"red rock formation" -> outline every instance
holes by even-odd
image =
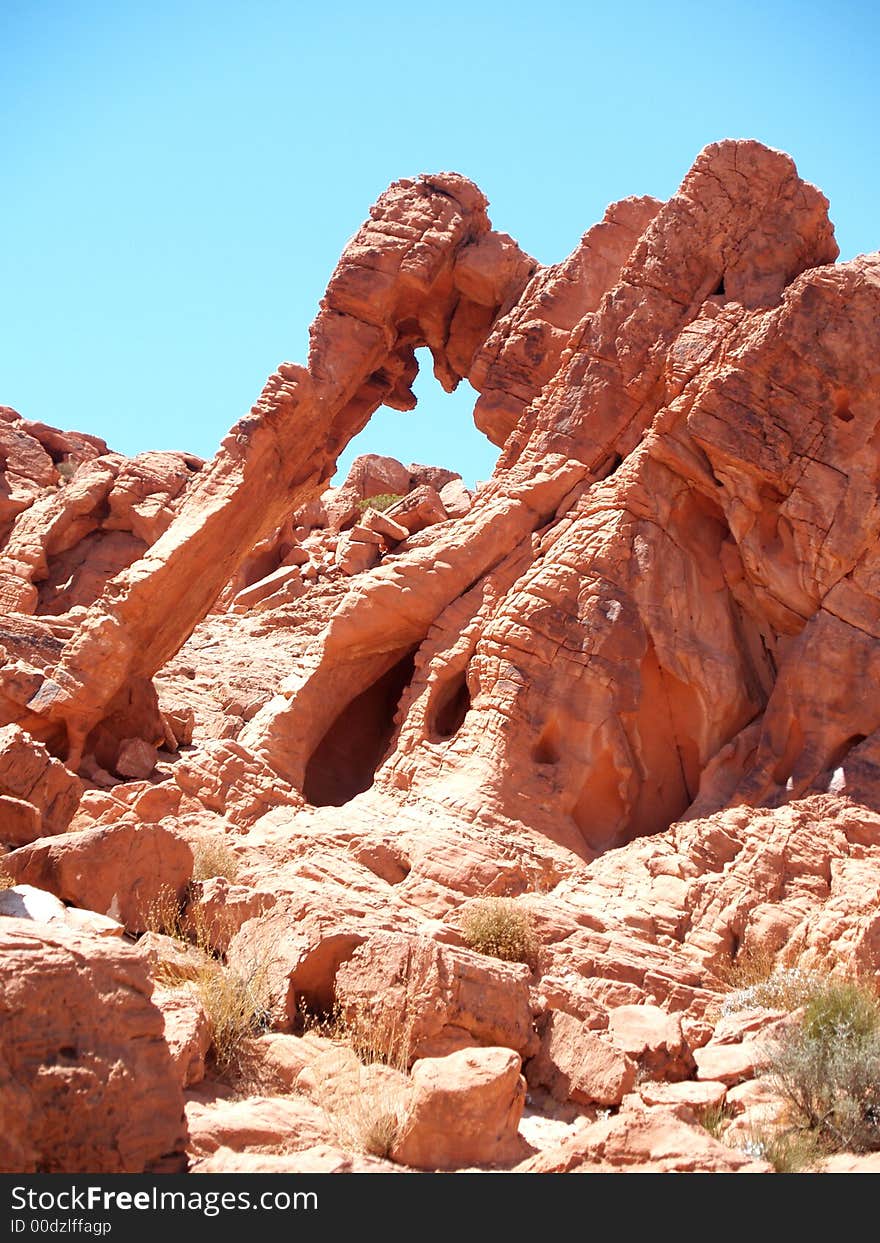
[[[700,1110],[725,1104],[731,1144],[774,1113],[761,1072],[763,1042],[790,1019],[775,1010],[719,1016],[731,965],[761,952],[777,963],[875,976],[880,962],[880,754],[878,532],[880,255],[840,264],[823,195],[800,179],[790,158],[748,141],[707,147],[669,203],[633,198],[613,205],[564,263],[541,269],[489,224],[482,195],[465,179],[449,174],[393,185],[341,258],[313,327],[308,368],[283,365],[204,471],[171,454],[124,461],[101,445],[4,415],[3,594],[0,826],[6,875],[56,895],[51,928],[108,913],[136,934],[163,886],[176,890],[189,936],[207,938],[237,979],[259,967],[273,1033],[254,1041],[267,1080],[248,1102],[229,1101],[207,1054],[210,1023],[188,985],[159,994],[171,1083],[207,1082],[189,1100],[190,1158],[209,1169],[351,1168],[321,1093],[322,1075],[342,1097],[356,1059],[301,1026],[331,1011],[376,1033],[404,1024],[411,1072],[379,1070],[408,1089],[412,1126],[359,1168],[389,1168],[387,1154],[418,1167],[495,1161],[522,1169],[767,1169],[701,1130]],[[452,472],[372,457],[359,459],[341,488],[325,489],[340,451],[380,403],[411,409],[416,348],[427,344],[446,388],[467,377],[479,392],[474,419],[502,449],[494,477],[471,496]],[[498,962],[465,944],[465,904],[484,895],[506,896],[532,920],[540,951],[531,964]],[[37,1163],[34,1086],[0,1062],[0,1093],[22,1120],[3,1137],[10,1167]],[[199,961],[150,932],[136,955],[140,970],[195,979]],[[69,1139],[71,1169],[89,1143],[75,1129]],[[521,1120],[520,1063],[534,1102]],[[457,1110],[468,1125],[439,1152]],[[380,512],[364,503],[387,493],[401,499]],[[160,1156],[151,1141],[133,1164]]]
[[[0,919],[0,1026],[6,1077],[0,1069],[0,1114],[4,1121],[0,1141],[0,1170],[5,1173],[49,1172],[140,1173],[182,1148],[185,1137],[182,1091],[165,1041],[163,1016],[151,1001],[152,984],[145,965],[132,948],[113,938],[97,937],[30,921],[5,918]]]

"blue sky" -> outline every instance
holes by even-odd
[[[875,3],[625,3],[349,3],[303,4],[280,0],[154,0],[150,3],[0,0],[0,127],[4,172],[1,211],[0,400],[28,417],[100,434],[121,452],[180,447],[209,457],[281,359],[305,360],[308,325],[340,251],[389,180],[449,168],[470,175],[489,196],[492,221],[542,262],[559,261],[612,200],[635,192],[668,197],[704,144],[727,136],[754,137],[792,153],[803,175],[827,192],[843,258],[880,247],[880,135],[876,62],[880,9]],[[416,385],[420,405],[411,415],[380,410],[342,461],[364,450],[451,466],[471,481],[489,475],[497,452],[471,425],[473,395],[465,384],[449,398],[424,370]]]

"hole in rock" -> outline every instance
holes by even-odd
[[[831,752],[826,765],[827,768],[832,769],[838,767],[854,748],[866,741],[867,735],[859,733],[852,736],[841,743]]]
[[[719,283],[710,296],[718,296],[725,297],[726,295],[724,275],[722,273]]]
[[[594,757],[590,775],[570,813],[588,848],[599,853],[619,844],[620,827],[624,820],[626,809],[620,787],[620,779],[612,756],[608,750],[602,750]]]
[[[333,486],[341,486],[355,458],[368,453],[392,457],[406,465],[413,463],[442,467],[460,473],[467,488],[472,489],[477,481],[489,479],[497,462],[498,450],[474,424],[472,412],[479,394],[464,379],[453,393],[445,393],[435,379],[430,351],[420,347],[416,352],[420,371],[411,389],[418,401],[415,411],[403,412],[380,406],[371,417],[366,427],[351,440],[340,456],[332,482]]]
[[[339,933],[324,938],[303,957],[290,977],[286,1002],[287,1016],[294,1028],[301,1028],[305,1012],[317,1016],[328,1016],[332,1013],[335,1000],[336,973],[343,962],[347,961],[364,941],[362,936],[352,933]]]
[[[534,749],[533,756],[535,763],[542,765],[552,765],[558,762],[560,755],[560,731],[558,723],[553,719],[545,728]]]
[[[845,423],[853,421],[854,416],[850,408],[848,393],[844,392],[838,395],[833,411],[834,416],[839,420]]]
[[[394,716],[401,696],[413,676],[415,649],[411,649],[388,670],[342,709],[317,746],[306,767],[303,794],[313,806],[341,806],[372,785],[375,773],[389,746],[394,731]]]
[[[471,706],[471,701],[465,671],[449,681],[438,693],[432,732],[437,738],[448,739],[458,733]]]

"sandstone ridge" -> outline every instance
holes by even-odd
[[[756,952],[803,971],[880,972],[880,502],[880,253],[840,263],[826,200],[785,155],[749,140],[707,146],[666,204],[644,196],[614,203],[562,263],[543,267],[490,224],[485,197],[465,178],[448,172],[392,184],[343,253],[313,323],[307,366],[283,362],[209,464],[184,452],[121,457],[96,438],[51,428],[0,407],[0,842],[9,890],[0,891],[0,1098],[19,1118],[0,1145],[0,1168],[14,1170],[517,1168],[767,1169],[699,1127],[703,1110],[726,1103],[731,1138],[774,1109],[760,1093],[761,1039],[789,1020],[773,1011],[718,1021],[731,963]],[[492,478],[471,490],[453,470],[366,454],[332,487],[338,456],[381,404],[408,412],[421,348],[447,391],[466,379],[476,391],[474,422],[501,451]],[[190,962],[154,915],[170,892],[181,919],[169,930],[202,944],[226,973],[263,963],[269,1000],[253,1045],[263,1078],[243,1093],[212,1054],[211,1018]],[[365,1067],[302,1021],[337,1008],[382,1030],[404,1015],[411,1044],[406,1066]],[[529,963],[506,963],[473,950],[465,916],[485,896],[513,898],[530,917],[540,951]],[[338,1102],[380,1085],[410,1121],[380,1155],[365,1156],[339,1119]],[[88,963],[89,982],[47,1026],[35,1016],[75,961]],[[90,1092],[89,1132],[63,1127],[61,1093]],[[141,1075],[156,1081],[156,1117],[118,1107]]]

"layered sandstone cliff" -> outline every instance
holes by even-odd
[[[342,256],[313,325],[308,366],[283,363],[209,465],[183,454],[147,454],[127,462],[98,442],[3,415],[2,603],[0,830],[10,877],[143,932],[145,889],[130,897],[139,858],[155,853],[155,878],[183,895],[187,847],[224,834],[240,859],[241,884],[187,900],[220,904],[234,923],[221,949],[232,966],[270,942],[275,1026],[291,1031],[301,1007],[386,996],[424,1022],[415,1112],[437,1136],[446,1107],[433,1062],[483,1045],[514,1050],[535,1090],[584,1107],[631,1105],[637,1062],[653,1081],[721,1083],[721,1095],[750,1077],[746,1029],[718,1036],[712,1017],[724,966],[747,946],[816,967],[880,968],[878,787],[880,614],[876,543],[880,524],[880,255],[839,263],[826,201],[786,156],[749,141],[707,147],[668,203],[636,197],[613,205],[563,263],[543,268],[490,224],[481,192],[454,173],[399,182],[383,194]],[[501,451],[494,475],[472,495],[451,471],[361,458],[341,488],[327,489],[339,454],[380,404],[410,410],[417,349],[426,345],[445,389],[467,379],[478,392],[473,418]],[[473,962],[460,934],[462,910],[483,894],[519,895],[532,913],[544,948],[533,970]],[[508,1166],[529,1156],[514,1139],[522,1104],[510,1062],[454,1063],[506,1137],[492,1157]],[[534,1169],[608,1163],[624,1124],[566,1156],[530,1157]],[[208,1138],[220,1107],[203,1101],[189,1110],[196,1157],[249,1145]],[[131,1169],[168,1154],[167,1124],[147,1156],[141,1142]],[[691,1100],[640,1095],[637,1115]],[[573,1058],[593,1087],[560,1088]],[[486,1154],[476,1138],[454,1168]],[[421,984],[400,992],[399,963]],[[397,1159],[418,1164],[416,1140]]]

